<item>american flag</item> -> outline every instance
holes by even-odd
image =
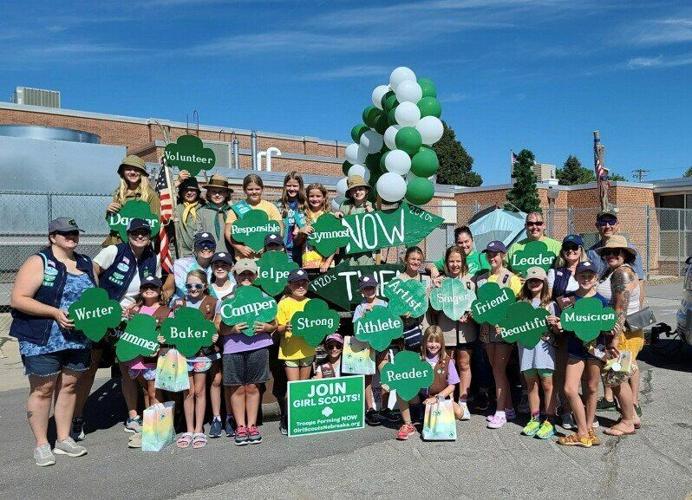
[[[595,164],[595,168],[596,178],[599,179],[606,177],[607,173],[606,169],[603,166],[601,162],[600,155],[597,155]]]
[[[160,218],[161,224],[159,234],[160,260],[162,269],[167,273],[171,273],[173,266],[170,253],[168,232],[167,231],[167,226],[173,215],[173,208],[172,204],[171,191],[167,181],[165,165],[164,164],[164,158],[161,158],[161,166],[155,184],[155,189],[159,196],[160,200]]]

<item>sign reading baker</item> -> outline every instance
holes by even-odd
[[[213,337],[216,332],[214,324],[210,321],[205,319],[201,311],[197,309],[189,307],[183,307],[176,310],[172,318],[167,318],[163,323],[161,327],[161,336],[165,338],[167,344],[175,346],[178,351],[185,357],[193,357],[204,347],[212,346]]]
[[[277,311],[277,303],[274,299],[257,288],[253,286],[243,286],[238,288],[234,296],[222,303],[220,310],[222,321],[227,325],[232,326],[244,323],[248,326],[241,332],[248,336],[254,336],[254,330],[253,326],[255,322],[261,322],[268,323],[275,319]]]

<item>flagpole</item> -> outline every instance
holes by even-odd
[[[172,177],[164,155],[161,160],[162,168],[164,168],[166,179],[171,195],[172,217],[168,220],[170,225],[172,222],[173,230],[173,234],[175,241],[175,247],[174,245],[177,260],[182,254],[181,242],[177,235],[177,228],[176,224],[177,220],[177,198],[172,180]]]

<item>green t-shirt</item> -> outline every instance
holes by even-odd
[[[472,250],[466,257],[466,262],[469,268],[469,274],[473,276],[484,270],[490,270],[490,266],[487,260],[483,254],[476,251],[477,250]],[[433,263],[439,272],[444,270],[444,256]]]
[[[506,258],[506,262],[512,262],[512,256],[519,251],[523,250],[528,243],[535,240],[530,240],[528,237],[511,245],[508,251]],[[561,242],[557,240],[545,236],[539,240],[537,240],[542,242],[547,246],[548,250],[552,252],[557,256],[559,255],[561,248]]]

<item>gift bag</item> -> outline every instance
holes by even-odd
[[[175,349],[169,349],[168,351],[159,355],[157,362],[155,384],[155,388],[172,392],[178,392],[189,389],[189,382],[186,358]]]
[[[375,360],[376,352],[367,343],[358,341],[354,336],[346,336],[344,340],[344,345],[342,355],[342,366],[341,370],[343,374],[374,375],[376,366]]]
[[[142,438],[142,451],[160,451],[168,445],[175,441],[175,435],[173,417],[174,402],[167,402],[162,404],[158,403],[144,410],[143,415]]]
[[[425,410],[424,423],[422,431],[422,439],[430,441],[456,441],[457,434],[456,429],[456,422],[452,400],[445,399],[429,405],[425,405]]]

